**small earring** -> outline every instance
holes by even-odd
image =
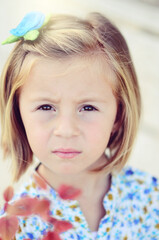
[[[106,156],[110,156],[110,148],[106,148],[105,153]]]

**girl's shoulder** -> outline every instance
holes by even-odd
[[[140,187],[141,190],[142,186],[150,189],[153,188],[157,191],[159,186],[159,178],[156,177],[147,172],[141,170],[133,167],[128,166],[124,168],[123,169],[118,176],[118,181],[126,185],[127,186],[131,187],[131,186],[136,188]]]
[[[151,207],[155,207],[153,208],[158,209],[158,215],[159,213],[159,179],[156,177],[148,173],[133,167],[126,167],[122,169],[122,170],[119,174],[115,174],[112,178],[112,185],[117,189],[116,191],[119,196],[119,198],[128,203],[130,201],[136,202],[136,204],[140,205],[144,205],[148,204]]]

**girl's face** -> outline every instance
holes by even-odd
[[[40,160],[45,168],[49,169],[52,173],[61,174],[75,174],[87,171],[105,163],[106,158],[104,153],[108,143],[115,121],[117,110],[117,103],[111,87],[110,80],[114,81],[115,77],[108,66],[97,57],[96,59],[92,57],[91,59],[74,58],[70,60],[64,60],[62,61],[46,59],[39,59],[33,67],[25,83],[21,88],[19,102],[20,112],[30,146],[36,157]],[[100,71],[103,63],[105,70]]]

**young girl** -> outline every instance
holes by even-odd
[[[10,56],[2,74],[0,95],[1,103],[1,113],[2,147],[5,157],[11,157],[15,168],[14,178],[17,182],[33,161],[33,156],[37,157],[40,162],[34,173],[46,182],[47,188],[42,190],[36,183],[35,179],[31,176],[29,180],[15,196],[14,200],[26,196],[49,199],[51,202],[50,215],[58,219],[72,222],[73,228],[59,235],[63,240],[74,239],[94,240],[121,239],[151,239],[155,240],[159,239],[159,185],[157,179],[144,172],[130,168],[124,167],[131,152],[138,127],[141,107],[139,88],[134,68],[126,42],[117,28],[105,17],[98,13],[92,13],[85,19],[67,15],[54,15],[47,17],[40,13],[33,12],[25,16],[16,29],[11,30],[12,34],[3,44],[18,41]],[[38,215],[32,215],[25,218],[19,217],[20,228],[16,235],[15,239],[41,239],[50,228]],[[81,189],[81,195],[75,200],[62,200],[56,191],[62,183]]]

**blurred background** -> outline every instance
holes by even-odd
[[[17,26],[26,13],[30,11],[41,11],[44,13],[66,13],[84,17],[88,12],[95,11],[99,11],[108,17],[120,29],[127,41],[137,73],[141,90],[143,105],[142,117],[138,136],[130,159],[128,164],[150,173],[155,176],[159,177],[159,0],[57,0],[47,0],[43,1],[35,0],[16,0],[12,1],[8,0],[1,0],[0,15],[0,43],[10,35],[9,30]],[[2,197],[3,191],[11,182],[10,162],[2,162],[2,152],[0,148],[0,208],[3,202]],[[4,64],[14,44],[8,45],[0,46],[0,75]],[[15,187],[17,189],[22,182],[26,180],[33,167],[33,165],[21,180]]]

